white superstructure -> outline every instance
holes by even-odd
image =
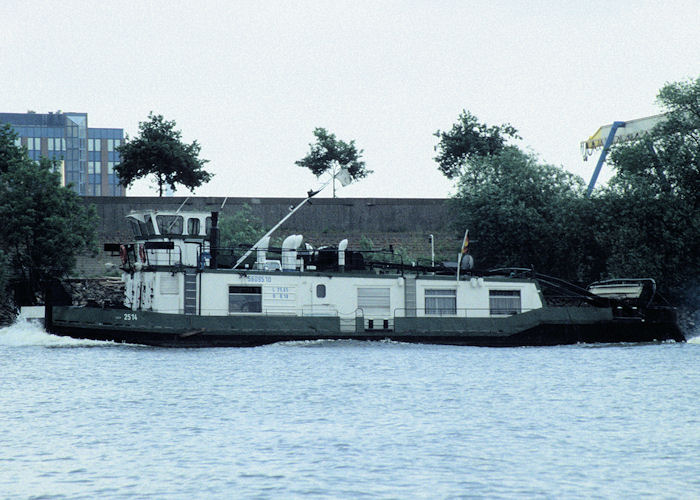
[[[355,328],[355,319],[361,317],[368,329],[391,329],[395,317],[502,317],[541,308],[543,303],[538,287],[533,280],[495,277],[440,275],[403,269],[352,269],[346,239],[332,249],[316,249],[304,243],[302,235],[291,235],[284,240],[280,259],[270,258],[269,240],[262,243],[243,265],[232,270],[234,260],[211,269],[212,249],[209,239],[212,215],[204,212],[145,211],[129,214],[128,219],[137,240],[126,256],[124,278],[126,286],[125,305],[135,311],[142,310],[166,313],[212,316],[260,315],[261,319],[267,316],[334,316],[347,321],[348,328]],[[332,269],[323,269],[313,264],[319,253],[324,252],[326,264],[331,257]]]

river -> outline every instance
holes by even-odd
[[[700,341],[639,345],[586,345],[528,348],[490,348],[414,345],[386,342],[326,341],[278,344],[256,348],[166,349],[59,338],[46,334],[40,327],[21,320],[0,331],[0,498],[18,499],[111,498],[591,498],[700,498]]]

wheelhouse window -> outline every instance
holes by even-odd
[[[318,284],[316,288],[316,294],[317,298],[325,298],[326,296],[326,286],[323,284]]]
[[[262,287],[248,286],[229,286],[229,313],[258,313],[262,312]]]
[[[521,294],[519,290],[490,290],[489,295],[490,315],[511,315],[521,313]]]
[[[456,315],[456,290],[444,289],[425,289],[425,311],[426,315]]]
[[[130,227],[135,237],[140,237],[142,236],[141,229],[139,222],[135,219],[131,217],[128,217],[127,220]]]
[[[196,218],[188,218],[187,227],[187,231],[188,235],[194,236],[198,236],[200,231],[200,220]]]
[[[145,231],[141,231],[145,234],[150,235],[155,235],[155,230],[154,228],[152,219],[150,215],[146,215],[144,218],[145,222]]]
[[[156,221],[161,235],[172,234],[181,235],[183,228],[183,216],[167,215],[156,215]]]

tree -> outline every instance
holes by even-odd
[[[17,145],[17,135],[9,124],[5,124],[0,127],[0,175],[8,170],[9,166],[23,162],[24,161],[26,153],[23,148]]]
[[[475,241],[474,250],[477,265],[482,268],[503,267],[533,267],[540,272],[553,274],[574,280],[580,280],[590,275],[595,264],[594,254],[596,250],[590,243],[587,219],[590,215],[590,201],[585,200],[583,180],[555,166],[540,163],[534,155],[525,153],[514,146],[506,146],[499,152],[482,156],[473,155],[458,183],[458,190],[451,202],[454,209],[454,228],[458,235],[468,228]]]
[[[665,119],[648,134],[631,143],[619,145],[611,151],[610,162],[616,172],[606,188],[597,194],[598,211],[597,238],[606,248],[606,271],[609,275],[642,274],[656,278],[663,290],[678,299],[688,293],[700,277],[700,154],[700,78],[694,80],[666,84],[659,92],[657,100],[666,112]],[[697,293],[693,291],[688,299],[697,302]]]
[[[25,151],[14,144],[15,133],[5,127],[0,132],[0,175],[0,219],[3,223],[0,227],[0,250],[9,270],[9,282],[15,290],[16,297],[26,303],[33,303],[37,293],[41,292],[49,281],[63,277],[74,268],[77,254],[94,249],[96,217],[94,207],[87,208],[78,196],[69,188],[60,186],[60,175],[55,172],[55,164],[46,158],[37,163],[28,158]]]
[[[247,244],[251,245],[255,243],[265,234],[265,230],[260,219],[254,216],[250,207],[245,203],[241,209],[231,215],[222,216],[219,225],[221,246],[231,248],[243,244]]]
[[[434,135],[439,138],[439,142],[434,148],[439,154],[434,158],[438,165],[439,170],[450,179],[458,178],[468,162],[476,159],[499,154],[506,145],[507,138],[519,139],[516,129],[507,123],[499,126],[488,126],[479,122],[476,116],[467,111],[463,110],[458,119],[449,132],[436,131]]]
[[[8,260],[6,256],[2,250],[0,250],[0,326],[11,323],[15,316],[15,307],[11,297],[12,294],[10,288],[10,268]]]
[[[336,138],[335,134],[329,133],[325,128],[315,128],[313,132],[317,142],[310,144],[310,152],[302,159],[294,163],[298,166],[308,168],[318,177],[326,172],[330,171],[333,176],[333,195],[335,199],[335,176],[340,168],[346,168],[352,180],[362,179],[373,172],[365,167],[365,162],[360,160],[363,150],[357,150],[354,139],[347,143]]]
[[[121,156],[121,162],[115,166],[115,170],[119,177],[121,185],[128,187],[136,180],[151,175],[155,175],[155,182],[158,187],[159,196],[163,195],[164,186],[168,185],[175,190],[175,184],[180,184],[192,190],[209,181],[213,175],[203,170],[203,166],[208,160],[198,158],[201,148],[197,141],[187,144],[181,142],[181,132],[175,129],[176,121],[166,121],[162,115],[154,115],[151,111],[148,121],[138,123],[140,135],[131,140],[127,137],[126,142],[117,149]]]
[[[554,166],[540,164],[535,157],[499,140],[504,134],[496,130],[494,142],[481,141],[490,135],[466,112],[446,142],[441,142],[444,173],[459,176],[457,193],[453,198],[455,233],[461,235],[466,227],[473,236],[475,257],[480,267],[534,265],[536,270],[587,283],[602,278],[651,277],[656,280],[660,291],[676,303],[696,312],[700,307],[696,285],[700,280],[700,110],[700,83],[699,79],[666,84],[656,98],[666,112],[665,119],[651,132],[630,143],[615,145],[609,157],[616,174],[606,187],[599,189],[590,200],[585,197],[582,180]],[[470,123],[476,126],[462,135]]]

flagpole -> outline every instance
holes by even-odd
[[[469,230],[467,229],[465,233],[461,250],[458,256],[457,269],[457,282],[460,278],[461,264],[463,257],[468,251],[469,240],[468,237]]]

